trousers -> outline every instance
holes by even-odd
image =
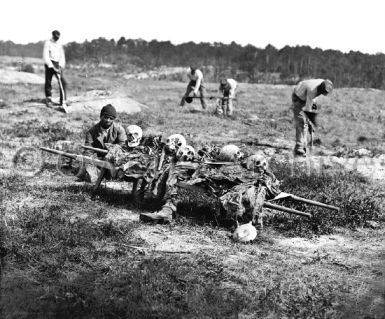
[[[304,105],[305,107],[306,102],[299,99],[297,95],[293,92],[292,97],[293,113],[294,117],[295,129],[295,151],[306,152],[308,135],[307,137],[308,127],[308,123],[306,115],[303,109]]]
[[[185,100],[190,94],[194,89],[196,84],[196,81],[190,81],[186,89],[186,91],[180,103],[180,106],[184,106],[185,104]],[[205,99],[206,91],[205,87],[203,83],[202,82],[199,88],[200,96],[200,101],[203,109],[207,109],[207,105]]]
[[[64,77],[63,72],[64,71],[61,71],[60,76],[55,72],[53,68],[49,68],[46,64],[45,67],[45,95],[47,99],[51,99],[52,97],[52,78],[54,75],[57,79],[59,83],[60,80],[63,91],[60,88],[60,104],[67,100],[66,99],[67,82]],[[56,68],[59,68],[58,62],[54,61],[52,61],[52,62]],[[60,87],[60,82],[59,85]]]

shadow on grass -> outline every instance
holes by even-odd
[[[101,268],[85,268],[80,263],[76,274],[66,274],[65,269],[57,273],[55,277],[50,280],[44,276],[38,279],[18,277],[5,277],[3,281],[3,287],[8,293],[2,300],[2,313],[8,318],[180,318],[187,315],[192,318],[207,316],[211,318],[236,318],[237,313],[252,300],[235,289],[226,290],[221,288],[221,282],[226,279],[222,266],[208,256],[195,256],[191,258],[176,256],[159,255],[139,259],[128,254],[110,260]]]
[[[39,103],[44,104],[46,103],[46,99],[44,98],[32,98],[24,100],[23,99],[23,103]]]

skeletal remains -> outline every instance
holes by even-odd
[[[240,151],[239,147],[235,145],[230,144],[222,147],[219,153],[218,159],[222,161],[227,161],[234,162],[240,160],[243,156],[244,154]]]
[[[249,242],[253,240],[257,237],[257,229],[252,225],[252,221],[249,221],[251,222],[241,225],[237,224],[238,227],[235,229],[232,235],[233,240],[241,242]]]
[[[257,172],[258,173],[262,173],[268,169],[268,163],[266,158],[262,153],[258,153],[248,157],[246,160],[246,168],[251,171]]]
[[[187,145],[186,140],[181,134],[174,134],[170,136],[169,136],[166,141],[166,145],[169,151],[173,153],[177,153],[180,148]]]
[[[201,157],[209,156],[209,159],[213,154],[213,159],[208,162],[202,162],[202,165],[216,165],[215,161],[224,164],[219,161],[234,162],[242,161],[248,170],[263,174],[268,168],[268,161],[262,152],[251,155],[244,160],[244,155],[236,145],[226,145],[221,148],[219,152],[217,147],[205,147],[196,152],[194,148],[186,143],[186,139],[180,134],[173,134],[168,137],[165,142],[165,148],[171,154],[175,156],[178,161],[193,161],[197,154]],[[103,168],[96,184],[95,189],[100,185],[105,170],[111,171],[111,176],[115,176],[118,169],[114,164],[106,160],[102,160],[90,157],[64,152],[61,150],[55,150],[41,147],[39,149],[52,153],[71,158],[80,162],[92,164],[98,167]],[[292,194],[282,192],[273,199],[262,203],[264,207],[303,216],[311,217],[311,214],[271,203],[271,201],[281,198],[288,198],[309,204],[338,211],[337,207],[317,202],[296,196]],[[254,240],[257,235],[257,231],[251,222],[238,226],[231,236],[235,241],[246,242]],[[128,138],[127,145],[131,147],[139,146],[143,135],[142,129],[136,125],[130,125],[125,128]],[[108,153],[108,150],[96,149],[91,147],[81,146],[83,147],[104,154]],[[161,157],[164,156],[163,150]],[[137,180],[133,183],[137,184]],[[136,189],[136,186],[132,189]]]
[[[127,142],[127,146],[131,147],[135,147],[139,145],[142,137],[143,135],[142,129],[139,126],[135,125],[130,125],[126,127]]]
[[[179,148],[176,155],[178,160],[181,161],[193,161],[196,155],[196,153],[195,149],[191,146],[190,145],[186,145]]]

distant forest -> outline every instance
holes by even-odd
[[[216,43],[198,43],[191,42],[175,45],[168,41],[147,41],[139,39],[126,39],[122,36],[118,41],[101,38],[81,43],[72,42],[65,45],[67,62],[74,64],[83,63],[102,64],[111,64],[123,72],[133,70],[146,71],[163,66],[187,66],[192,64],[210,71],[208,76],[210,81],[217,81],[220,76],[229,76],[243,82],[259,83],[292,84],[303,78],[330,78],[339,87],[367,87],[385,89],[385,54],[378,54],[372,55],[354,51],[343,53],[337,50],[324,50],[307,46],[285,47],[278,49],[271,45],[261,48],[250,45],[242,46],[234,42],[230,44]],[[33,43],[23,45],[14,43],[10,41],[0,41],[0,55],[32,57],[42,57],[43,42]]]

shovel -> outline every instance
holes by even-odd
[[[197,99],[196,98],[200,99],[202,97],[196,96],[189,96],[185,98],[185,101],[190,104],[191,102],[192,104],[193,99]],[[236,98],[222,97],[212,96],[208,96],[210,97],[204,97],[211,100],[212,99],[223,99],[221,100],[231,99],[236,100]]]
[[[61,105],[65,113],[69,113],[69,111],[65,101],[65,94],[62,83],[61,78],[61,74],[59,73],[57,73],[57,76],[60,90],[63,101],[62,100],[62,105]]]

